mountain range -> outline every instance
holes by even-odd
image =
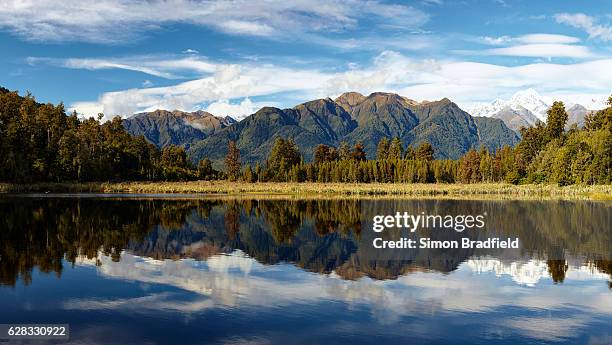
[[[521,127],[527,127],[535,125],[539,121],[545,122],[547,117],[547,111],[552,104],[552,101],[542,96],[535,90],[531,88],[517,92],[507,100],[497,99],[490,103],[483,103],[475,104],[466,110],[473,116],[481,116],[502,119],[507,126],[518,133]],[[584,123],[584,118],[590,111],[585,106],[578,104],[566,104],[566,110],[568,114],[567,129],[574,123],[581,127]]]
[[[189,157],[195,162],[205,158],[211,159],[216,166],[221,166],[230,140],[236,141],[243,163],[264,162],[274,142],[277,137],[292,138],[298,146],[305,160],[310,161],[315,147],[320,144],[338,146],[343,141],[351,145],[362,142],[369,159],[375,158],[377,142],[382,138],[399,137],[405,147],[410,144],[415,146],[427,141],[434,146],[436,158],[458,158],[470,149],[484,146],[492,150],[517,143],[520,138],[500,119],[485,117],[473,117],[447,98],[431,102],[418,102],[396,94],[377,92],[367,96],[354,92],[347,92],[333,100],[329,98],[309,101],[287,109],[265,107],[239,122],[226,118],[221,118],[205,112],[186,113],[178,111],[171,112],[160,110],[149,113],[140,113],[123,121],[126,130],[135,135],[144,135],[151,142],[161,147],[171,144],[186,146]]]
[[[183,146],[187,148],[193,143],[203,139],[221,129],[228,127],[236,122],[232,117],[219,117],[204,111],[189,112],[157,110],[152,112],[138,113],[123,122],[125,129],[133,135],[143,135],[150,142],[159,147],[165,147],[172,144]]]

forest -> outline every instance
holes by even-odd
[[[573,127],[565,131],[568,115],[562,102],[555,102],[549,110],[546,123],[539,122],[535,127],[521,128],[521,140],[514,148],[506,146],[492,153],[484,148],[470,150],[458,160],[434,160],[434,147],[425,142],[416,147],[403,147],[399,138],[384,138],[379,141],[375,160],[367,160],[363,147],[359,142],[352,148],[345,143],[338,148],[320,145],[314,149],[313,162],[304,164],[296,144],[290,139],[277,138],[265,165],[247,166],[242,170],[239,163],[239,153],[233,142],[229,142],[229,151],[225,160],[227,177],[231,180],[241,179],[247,182],[268,181],[289,182],[341,182],[364,183],[378,182],[389,183],[478,183],[505,182],[514,184],[541,183],[555,183],[560,185],[583,184],[610,184],[612,177],[612,97],[609,97],[607,108],[587,115],[584,128]]]
[[[548,111],[547,122],[521,129],[521,141],[514,147],[506,146],[492,153],[484,148],[470,150],[458,160],[434,160],[435,147],[425,142],[417,146],[403,147],[399,138],[382,138],[377,145],[376,160],[367,160],[363,145],[358,143],[352,147],[343,142],[339,147],[319,145],[313,149],[313,162],[305,162],[294,140],[278,137],[265,162],[261,164],[242,166],[236,142],[229,141],[224,172],[213,169],[211,160],[204,158],[194,165],[182,147],[170,146],[159,149],[140,136],[132,136],[126,132],[119,116],[102,124],[101,118],[79,119],[76,113],[67,115],[63,105],[43,104],[37,103],[31,94],[23,96],[0,87],[0,182],[17,183],[48,182],[212,180],[226,179],[231,181],[264,182],[441,183],[472,183],[505,182],[515,184],[539,183],[574,184],[610,184],[612,180],[612,95],[608,101],[608,107],[587,115],[583,129],[575,126],[565,131],[568,115],[562,102],[555,102]]]
[[[76,112],[67,116],[63,105],[40,104],[29,94],[23,97],[4,88],[0,88],[0,181],[14,183],[78,181],[160,180],[193,179],[196,173],[183,148],[171,146],[160,150],[141,137],[130,136],[124,129],[120,117],[104,123],[100,123],[101,118],[78,119]]]

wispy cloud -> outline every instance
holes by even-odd
[[[533,57],[550,58],[554,57],[575,58],[584,58],[595,57],[595,54],[586,46],[574,44],[580,42],[579,38],[571,36],[555,34],[537,33],[518,36],[505,36],[493,37],[487,36],[479,38],[475,41],[488,45],[499,46],[499,48],[495,48],[474,50],[456,50],[457,53],[471,55],[488,55],[511,56]]]
[[[297,38],[296,33],[309,33],[339,32],[356,28],[365,17],[373,24],[392,25],[406,29],[418,28],[428,20],[428,14],[409,6],[383,3],[379,1],[340,0],[331,2],[323,0],[301,1],[287,1],[281,0],[259,1],[236,0],[232,1],[216,0],[209,1],[197,0],[158,0],[142,1],[120,0],[68,0],[64,1],[44,0],[31,1],[15,0],[5,0],[0,7],[0,27],[28,40],[37,41],[81,41],[103,43],[118,43],[140,37],[150,31],[170,24],[185,23],[205,27],[228,34],[254,36]]]
[[[507,47],[481,50],[479,53],[485,55],[517,56],[530,57],[542,57],[546,58],[555,57],[584,58],[592,57],[595,55],[586,47],[577,45],[555,44],[526,44],[524,45],[516,45]]]
[[[588,34],[590,39],[599,39],[606,42],[612,40],[612,26],[608,25],[603,25],[597,24],[597,20],[593,17],[580,13],[571,14],[569,13],[560,13],[555,15],[555,18],[558,23],[566,24],[576,28],[584,30]]]
[[[494,37],[486,36],[482,38],[482,42],[488,44],[494,45],[498,45],[512,43],[537,44],[567,44],[576,43],[580,42],[580,38],[572,36],[552,34],[535,33],[537,34],[530,34],[519,36],[514,37],[510,36],[504,36]]]
[[[29,65],[46,64],[74,69],[100,70],[115,69],[120,69],[140,72],[161,78],[172,79],[176,79],[181,78],[182,73],[189,72],[201,75],[216,72],[217,65],[197,56],[191,55],[187,57],[164,56],[148,55],[139,55],[139,56],[116,58],[66,58],[28,57],[26,60]]]

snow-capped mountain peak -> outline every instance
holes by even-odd
[[[542,96],[533,88],[528,88],[530,89],[521,90],[515,93],[507,100],[499,99],[499,98],[490,103],[482,103],[476,104],[467,111],[474,116],[480,116],[493,117],[501,111],[508,108],[519,113],[525,113],[525,110],[529,111],[532,115],[542,121],[546,121],[546,112],[552,103],[546,98]]]
[[[512,96],[508,102],[508,104],[512,109],[517,110],[519,106],[528,110],[539,119],[542,121],[545,121],[547,116],[546,112],[552,103],[548,100],[541,96],[535,89],[529,88],[530,89],[522,90],[517,92]]]
[[[529,88],[514,93],[508,100],[496,99],[490,103],[477,103],[466,109],[473,116],[481,116],[502,119],[508,127],[518,132],[521,127],[527,127],[535,125],[539,121],[546,122],[547,116],[547,111],[553,103],[552,99],[541,95],[534,88]],[[568,126],[575,123],[581,126],[584,124],[584,117],[592,110],[603,109],[605,106],[604,98],[590,99],[576,99],[575,97],[568,99],[562,99],[565,103],[565,108],[569,115]],[[576,100],[580,103],[571,102]]]

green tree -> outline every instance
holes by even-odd
[[[323,144],[320,144],[315,148],[314,153],[314,164],[319,164],[325,162],[329,162],[337,160],[339,158],[338,151],[333,147],[328,146]]]
[[[383,138],[379,140],[377,147],[376,158],[378,160],[388,159],[389,157],[389,140],[385,137],[383,137]]]
[[[352,152],[351,153],[351,158],[356,161],[365,161],[366,159],[366,154],[364,150],[362,142],[358,142],[354,147]]]
[[[404,159],[408,160],[412,160],[415,159],[415,151],[412,145],[408,145],[408,146],[404,155]]]
[[[563,133],[568,117],[563,102],[557,101],[547,110],[546,136],[546,142],[556,139],[560,138]]]
[[[243,177],[242,178],[244,182],[250,183],[255,182],[255,177],[252,169],[250,165],[249,166],[248,164],[243,173]]]
[[[212,162],[210,159],[206,158],[205,159],[201,159],[198,164],[198,177],[203,180],[211,180],[216,178],[216,173],[214,169],[213,170]]]
[[[278,136],[275,141],[267,160],[266,165],[266,175],[269,180],[278,181],[287,181],[287,175],[292,167],[295,165],[300,164],[301,160],[301,156],[297,144],[291,139],[286,140]]]
[[[419,160],[429,161],[433,160],[434,156],[434,150],[432,145],[427,142],[424,142],[418,146],[415,153],[415,158]]]
[[[240,159],[240,152],[236,145],[235,141],[230,140],[228,144],[228,152],[225,158],[225,163],[227,176],[230,181],[235,181],[239,178],[241,168]]]
[[[338,151],[340,161],[341,160],[346,160],[351,159],[351,153],[350,148],[347,142],[343,141],[342,143],[341,141]]]
[[[475,183],[480,182],[481,178],[480,166],[481,160],[480,154],[475,150],[471,149],[461,158],[458,171],[459,179],[462,183]]]
[[[401,140],[397,137],[396,137],[394,138],[393,138],[390,144],[388,154],[389,158],[398,160],[402,158],[403,153],[403,149]]]

